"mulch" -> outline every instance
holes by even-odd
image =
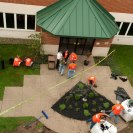
[[[94,90],[91,89],[90,86],[87,85],[81,82],[78,82],[75,86],[62,97],[52,106],[52,109],[57,112],[67,117],[72,118],[78,120],[86,120],[90,118],[95,114],[100,112],[102,110],[106,110],[106,111],[111,109],[111,108],[113,104],[112,102],[105,97],[98,93]],[[92,115],[88,116],[85,116],[83,112],[84,112],[83,104],[85,103],[88,103],[88,105],[89,105],[87,109],[90,113]],[[80,94],[82,93],[82,95],[80,99],[79,100],[75,100],[75,99],[74,95],[76,94]],[[59,106],[60,104],[64,104],[66,105],[66,109],[62,110],[60,110]],[[105,108],[103,105],[103,103],[104,103],[107,102],[109,103],[109,107],[106,109]],[[86,95],[89,95],[90,91],[91,92],[95,94],[95,96],[91,98]],[[82,88],[83,92],[82,91],[81,93],[79,88],[78,85],[81,84],[85,87]],[[85,95],[87,96],[87,100],[86,102],[85,102],[81,99],[86,96]],[[71,95],[73,95],[71,98],[66,100],[66,98],[70,96]],[[97,104],[92,104],[95,102]],[[73,108],[68,108],[71,106]]]

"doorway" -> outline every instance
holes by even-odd
[[[64,50],[68,49],[70,53],[73,52],[74,52],[79,55],[86,55],[88,51],[92,51],[93,46],[95,39],[85,38],[74,38],[62,37],[60,38],[59,51],[66,51]]]

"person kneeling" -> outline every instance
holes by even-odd
[[[30,67],[32,66],[33,62],[31,58],[26,58],[25,61],[25,66]]]

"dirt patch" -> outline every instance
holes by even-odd
[[[55,133],[55,132],[49,129],[44,126],[39,122],[36,122],[32,124],[32,125],[28,127],[24,127],[24,125],[19,126],[16,131],[12,132],[15,133]]]
[[[120,133],[133,133],[133,121],[131,122],[130,122],[128,126],[126,128],[119,132]]]
[[[95,91],[91,89],[91,87],[81,82],[78,82],[75,86],[60,99],[55,103],[52,107],[55,111],[61,114],[70,118],[76,119],[79,120],[86,120],[90,118],[95,114],[100,112],[102,110],[110,110],[113,104],[112,102],[107,99],[106,98]],[[84,97],[86,100],[85,102],[83,99]]]

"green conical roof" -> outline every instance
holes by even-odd
[[[95,0],[60,0],[52,5],[45,8],[37,12],[37,25],[41,27],[43,29],[55,35],[61,36],[80,37],[84,37],[103,38],[110,38],[114,36],[118,31],[118,28],[115,22],[114,21],[114,17],[110,14]]]

